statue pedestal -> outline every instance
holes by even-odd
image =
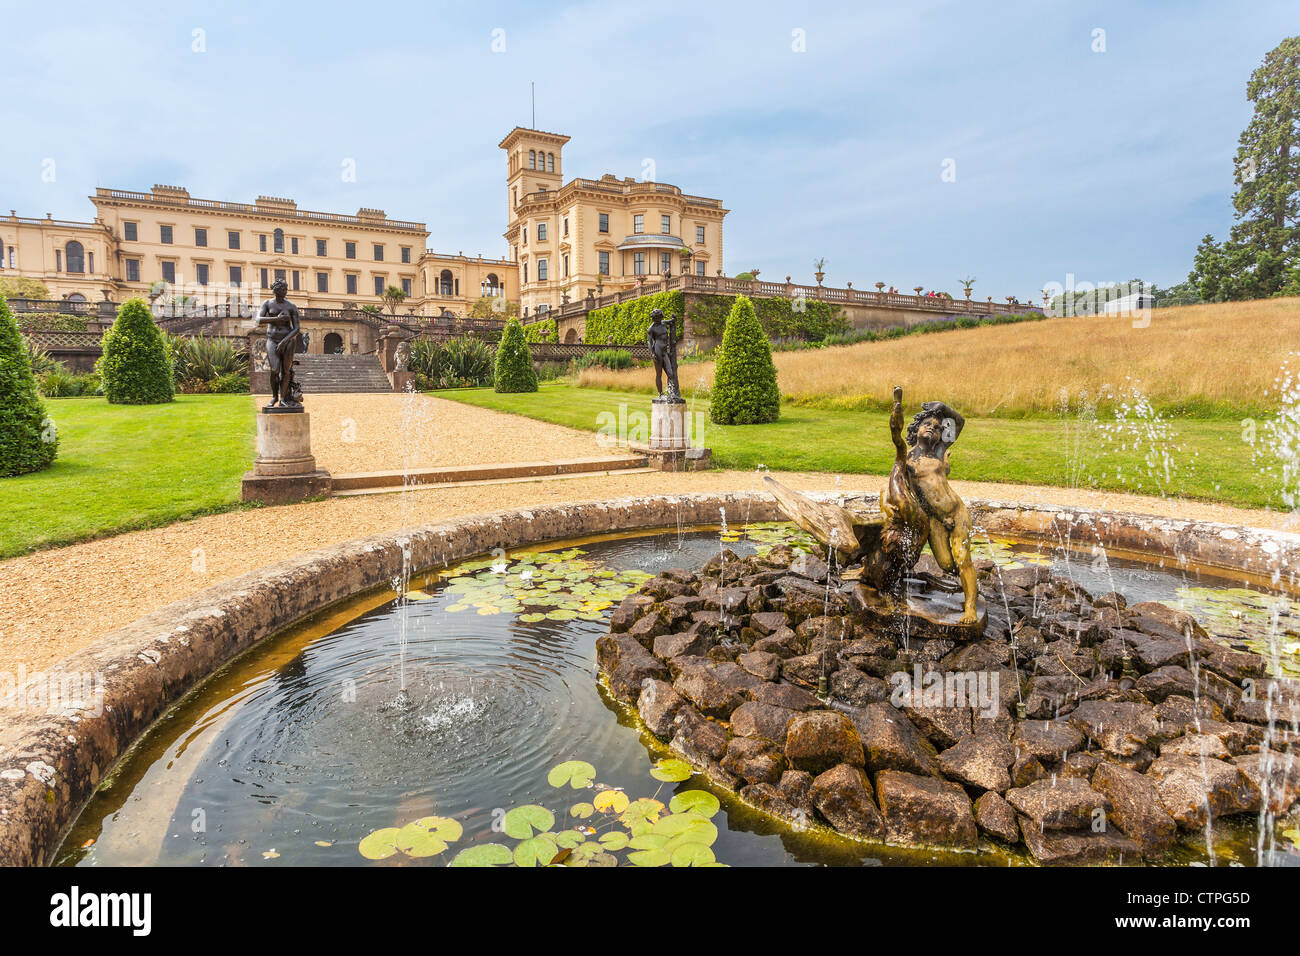
[[[647,453],[651,466],[665,471],[704,470],[711,467],[711,449],[692,446],[686,403],[680,399],[657,398],[652,401],[649,443]]]
[[[285,411],[260,411],[257,417],[257,456],[252,470],[245,473],[242,482],[242,500],[269,503],[288,503],[329,495],[332,490],[332,479],[328,471],[318,469],[310,447],[310,416],[304,411]]]

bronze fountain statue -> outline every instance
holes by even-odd
[[[676,316],[671,317],[665,324],[663,311],[656,308],[651,313],[651,323],[647,330],[647,344],[651,352],[655,372],[656,388],[660,400],[672,403],[678,403],[682,401],[679,388],[676,337]],[[663,378],[666,374],[668,389],[666,396],[663,387]]]
[[[268,325],[266,354],[270,375],[271,401],[263,408],[263,412],[299,412],[303,410],[301,390],[293,373],[294,359],[302,334],[299,309],[286,296],[288,286],[284,279],[276,279],[272,285],[274,298],[263,301],[258,313],[257,325]]]
[[[858,512],[835,504],[816,501],[785,486],[768,475],[765,480],[784,513],[833,552],[843,568],[861,562],[852,600],[859,613],[886,622],[908,617],[921,626],[956,637],[972,638],[982,633],[985,620],[970,551],[971,514],[947,480],[950,472],[949,451],[965,424],[963,416],[943,402],[925,402],[903,434],[902,387],[894,387],[890,428],[896,455],[877,513]],[[957,589],[949,579],[913,572],[927,543],[940,570],[960,578],[960,604],[953,600]]]

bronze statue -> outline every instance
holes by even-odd
[[[829,548],[845,566],[861,559],[862,567],[854,604],[880,614],[903,611],[941,619],[936,623],[955,632],[978,633],[982,626],[975,568],[970,553],[972,522],[968,509],[949,483],[949,451],[964,427],[964,418],[944,402],[926,402],[903,434],[902,387],[894,387],[890,428],[896,454],[877,514],[863,514],[835,504],[819,502],[786,487],[767,475],[765,480],[785,514]],[[934,614],[925,609],[926,600],[906,595],[906,585],[927,543],[941,570],[959,576],[962,601],[959,615]],[[921,575],[919,583],[946,591],[947,583]]]
[[[258,313],[257,324],[268,326],[266,355],[269,369],[272,400],[265,406],[265,410],[302,411],[302,394],[293,372],[294,359],[302,334],[299,309],[286,298],[287,284],[284,279],[276,279],[271,287],[275,298],[263,301]]]
[[[676,317],[671,317],[665,324],[663,311],[656,308],[651,313],[651,323],[647,331],[647,343],[650,349],[655,370],[656,388],[660,398],[673,403],[682,402],[678,380]],[[665,398],[662,378],[666,375],[668,383],[668,391]]]

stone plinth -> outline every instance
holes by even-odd
[[[329,495],[332,491],[332,480],[328,471],[318,469],[310,445],[310,415],[305,412],[263,412],[257,415],[257,456],[252,470],[245,473],[242,483],[242,497],[244,501],[258,500],[268,503],[282,503]]]
[[[692,447],[686,403],[679,399],[656,398],[652,402],[650,437],[647,453],[651,466],[667,471],[694,470],[703,470],[711,467],[711,449]]]

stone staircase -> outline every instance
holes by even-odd
[[[381,367],[378,357],[373,354],[350,355],[338,354],[297,354],[295,374],[305,395],[335,393],[389,392],[393,390],[388,378]]]

